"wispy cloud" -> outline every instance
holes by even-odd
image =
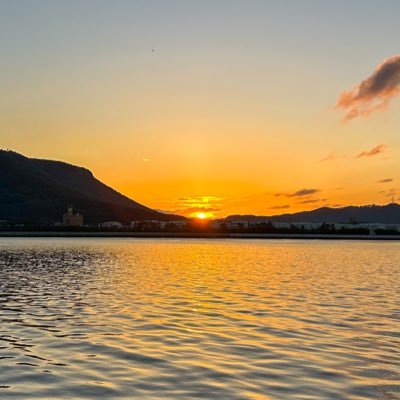
[[[333,153],[329,153],[328,155],[321,159],[316,161],[316,163],[328,162],[337,161],[335,160],[343,159],[347,157],[345,154],[340,155]]]
[[[194,207],[189,207],[181,209],[174,210],[175,213],[181,213],[185,215],[194,214],[198,212],[202,212],[209,213],[217,212],[221,211],[221,208],[217,207],[209,206],[192,206]]]
[[[271,193],[267,194],[276,197],[283,197],[291,200],[292,204],[283,204],[270,207],[269,208],[274,210],[285,209],[301,204],[303,205],[308,204],[312,204],[319,203],[323,202],[327,200],[326,198],[316,198],[316,194],[322,193],[322,190],[317,188],[304,188],[293,192],[285,192]]]
[[[385,178],[387,179],[382,179],[377,182],[378,183],[386,183],[393,182],[393,179],[391,178]]]
[[[298,197],[309,196],[317,193],[321,191],[320,189],[310,188],[305,188],[295,192],[287,194],[287,197]]]
[[[178,213],[189,216],[192,216],[199,212],[205,213],[209,216],[213,216],[213,214],[222,210],[222,198],[215,196],[189,196],[187,197],[181,197],[176,200],[176,207],[173,211],[174,213]]]
[[[369,157],[375,156],[382,153],[386,150],[386,145],[382,144],[380,144],[369,150],[363,151],[356,156],[356,158]]]
[[[199,204],[204,205],[212,203],[219,202],[222,200],[220,197],[214,196],[191,196],[187,197],[181,197],[177,199],[179,202],[188,205]]]
[[[327,201],[329,199],[323,198],[325,199],[305,199],[298,202],[298,204],[311,204],[323,202]]]
[[[325,157],[317,161],[318,162],[324,162],[333,161],[337,159],[339,157],[333,153],[331,153],[329,154]]]
[[[375,69],[371,76],[364,80],[349,91],[344,91],[340,96],[336,104],[337,108],[342,109],[345,113],[344,120],[349,121],[357,117],[365,117],[374,112],[385,109],[388,105],[389,101],[400,93],[400,55],[396,55],[386,59],[380,64]]]
[[[279,205],[270,207],[270,209],[275,210],[286,209],[290,208],[290,205],[284,204],[286,205]]]
[[[398,192],[399,191],[394,188],[390,188],[392,189],[384,190],[383,190],[378,193],[387,198],[391,198],[395,196]]]

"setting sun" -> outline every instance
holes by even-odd
[[[207,218],[207,214],[203,212],[199,212],[195,213],[194,217],[200,219],[205,219]]]

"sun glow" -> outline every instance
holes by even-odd
[[[203,212],[196,212],[194,215],[195,218],[201,219],[203,220],[208,218],[207,213]]]

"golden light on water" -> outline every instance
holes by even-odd
[[[398,288],[400,256],[398,243],[367,241],[267,241],[243,239],[142,239],[120,240],[102,238],[58,239],[49,244],[48,239],[3,239],[0,244],[0,280],[7,297],[0,308],[2,339],[0,354],[10,355],[1,360],[1,377],[0,398],[36,399],[55,398],[74,389],[75,398],[88,398],[85,394],[97,392],[99,398],[173,398],[177,400],[193,398],[249,399],[354,398],[355,388],[367,399],[397,398],[398,388],[393,382],[398,376],[398,322],[396,318],[400,299]],[[56,377],[61,365],[65,373],[51,385],[43,376],[43,369]],[[81,312],[82,297],[87,309],[94,312]],[[10,307],[16,310],[16,318],[10,318]],[[77,334],[87,335],[78,344]],[[30,380],[25,379],[29,367]],[[27,279],[22,286],[21,276]]]

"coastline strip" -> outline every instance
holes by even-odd
[[[44,231],[40,232],[36,231],[1,231],[0,238],[34,237],[75,238],[187,238],[226,239],[293,239],[316,240],[400,240],[400,235],[365,235],[343,234],[278,234],[256,233],[215,233],[193,232],[56,232]]]

